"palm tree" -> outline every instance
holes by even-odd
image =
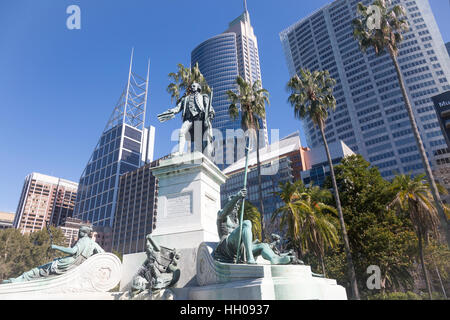
[[[326,274],[324,261],[325,249],[328,247],[334,247],[339,241],[337,231],[328,213],[336,214],[336,208],[325,204],[332,197],[329,190],[321,189],[317,186],[306,188],[300,179],[293,183],[289,182],[279,184],[281,191],[276,193],[283,201],[284,205],[276,210],[272,215],[272,223],[280,214],[280,230],[287,228],[287,234],[293,240],[292,244],[301,257],[303,252],[310,250],[316,255],[320,262],[323,274]]]
[[[401,5],[396,5],[389,9],[390,0],[374,0],[373,5],[378,7],[381,16],[375,16],[375,13],[368,11],[366,6],[361,3],[357,4],[357,11],[359,18],[354,19],[352,22],[354,28],[353,35],[358,41],[361,49],[364,53],[370,48],[374,48],[376,55],[382,55],[387,50],[393,62],[398,78],[399,83],[409,118],[413,131],[431,191],[442,225],[446,230],[447,243],[450,247],[450,230],[438,190],[423,144],[415,119],[414,115],[405,87],[402,74],[397,60],[398,52],[398,46],[403,40],[402,32],[408,31],[409,27],[408,23],[405,17],[405,10]],[[380,21],[380,29],[369,28],[370,23],[374,18]]]
[[[178,69],[177,73],[169,73],[169,78],[172,82],[168,86],[166,90],[171,96],[172,100],[179,101],[181,92],[184,91],[184,95],[188,95],[190,90],[190,85],[194,82],[199,83],[202,87],[202,92],[206,94],[210,94],[211,90],[206,81],[199,68],[198,63],[196,63],[193,67],[187,68],[180,64],[177,65]]]
[[[304,191],[304,186],[301,180],[299,180],[293,183],[289,182],[279,184],[280,191],[274,193],[279,196],[284,203],[284,205],[274,211],[271,217],[271,221],[274,222],[281,214],[279,226],[280,231],[287,230],[287,236],[291,239],[291,243],[300,258],[303,256],[303,252],[301,248],[300,236],[301,232],[301,222],[302,224],[297,201],[300,201],[300,193]]]
[[[421,264],[430,300],[432,299],[431,285],[424,260],[423,242],[428,238],[430,232],[438,239],[439,235],[438,227],[439,223],[438,213],[434,204],[429,185],[424,180],[424,175],[419,175],[413,178],[408,175],[400,175],[395,177],[392,183],[393,190],[397,193],[389,207],[395,207],[399,212],[408,214],[418,238],[418,246]]]
[[[326,276],[326,273],[324,261],[325,250],[328,248],[332,248],[339,243],[339,239],[337,230],[335,226],[332,222],[332,218],[329,214],[336,214],[336,209],[333,207],[322,202],[332,198],[330,191],[325,189],[321,189],[317,186],[313,186],[300,193],[300,199],[297,203],[299,213],[302,221],[301,226],[301,242],[304,249],[313,251],[319,260],[322,270],[323,275]]]
[[[332,93],[336,81],[330,77],[328,70],[311,72],[308,70],[299,69],[300,76],[296,75],[289,80],[287,87],[291,93],[288,100],[294,108],[295,117],[302,119],[308,117],[312,120],[315,125],[319,127],[322,137],[330,169],[331,176],[338,213],[347,260],[348,270],[354,299],[360,300],[355,271],[352,258],[340,200],[333,166],[325,134],[325,124],[329,110],[334,110],[336,105],[336,101]]]
[[[256,145],[257,165],[258,181],[259,207],[261,214],[262,240],[265,240],[264,225],[264,211],[261,176],[260,155],[260,136],[259,132],[260,128],[260,124],[259,120],[265,117],[265,103],[269,104],[269,95],[268,90],[262,88],[261,81],[257,80],[252,84],[246,81],[238,75],[236,82],[238,88],[239,94],[236,94],[233,90],[228,90],[227,94],[230,101],[229,112],[230,117],[235,120],[239,117],[239,112],[241,115],[241,126],[244,131],[249,130],[252,134],[256,134]],[[239,111],[238,105],[240,105],[240,109]]]
[[[252,204],[247,200],[246,201],[245,200],[243,220],[248,220],[252,222],[252,233],[253,239],[251,240],[257,240],[261,241],[262,239],[261,224],[261,214],[258,210],[257,207]],[[242,201],[239,207],[239,211],[237,212],[240,212],[242,207]]]

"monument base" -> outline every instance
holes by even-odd
[[[291,277],[275,277],[271,278],[262,278],[244,281],[235,281],[226,283],[193,288],[189,291],[188,300],[347,300],[345,288],[336,284],[335,280],[320,278],[306,279]]]
[[[251,265],[245,264],[235,264],[221,263],[214,260],[211,255],[217,243],[202,243],[195,252],[190,249],[180,249],[181,257],[180,263],[181,277],[177,284],[169,289],[173,292],[175,300],[347,300],[346,289],[337,284],[336,280],[317,277],[313,277],[310,266],[300,265],[270,265],[264,259],[264,264]],[[124,255],[124,270],[120,290],[125,291],[129,289],[131,281],[140,265],[144,262],[146,257],[145,253]]]
[[[345,288],[337,284],[336,280],[317,277],[313,277],[310,266],[302,265],[280,265],[260,264],[254,265],[221,263],[214,260],[211,255],[217,243],[202,243],[199,247],[197,255],[197,273],[196,278],[199,286],[189,290],[188,299],[195,300],[343,300],[347,299]]]

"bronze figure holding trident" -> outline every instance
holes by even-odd
[[[289,264],[293,262],[295,257],[288,255],[276,255],[268,243],[261,243],[257,240],[253,241],[252,230],[252,222],[248,220],[243,220],[244,209],[245,205],[245,198],[247,195],[247,191],[246,187],[247,183],[248,161],[249,140],[246,147],[246,162],[244,178],[244,187],[235,195],[229,198],[223,209],[218,212],[217,224],[220,241],[213,254],[215,260],[227,263],[239,263],[256,264],[255,257],[261,255],[264,259],[268,260],[273,264]],[[237,214],[241,205],[240,216]]]

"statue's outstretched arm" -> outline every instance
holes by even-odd
[[[176,107],[168,109],[168,110],[158,115],[157,116],[157,117],[160,122],[164,122],[172,119],[176,116],[174,115],[178,113],[182,110],[182,99],[177,105]]]
[[[57,245],[52,245],[51,248],[62,252],[68,254],[72,255],[76,253],[77,251],[76,246],[72,247],[73,248],[59,246]]]
[[[174,108],[169,109],[169,111],[173,112],[175,114],[179,113],[182,109],[182,105],[183,101],[182,98]]]

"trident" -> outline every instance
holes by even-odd
[[[240,256],[241,241],[242,235],[242,228],[244,211],[245,203],[245,198],[243,198],[242,203],[239,222],[240,223],[239,230],[239,239],[238,243],[237,254],[236,263],[238,263]],[[243,188],[246,189],[247,184],[248,164],[248,159],[250,147],[250,140],[247,136],[246,138],[247,142],[246,140],[245,157],[246,157],[245,164],[244,180],[244,184]]]

